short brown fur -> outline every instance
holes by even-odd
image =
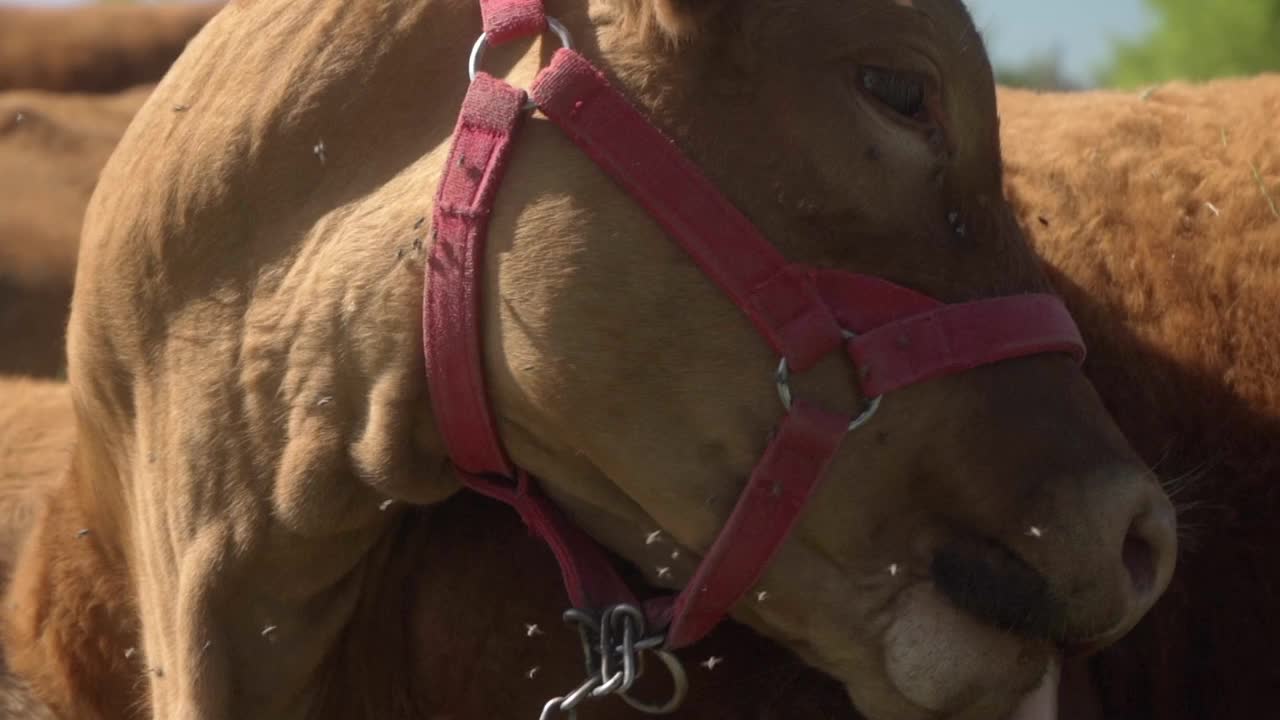
[[[195,33],[222,7],[220,3],[174,3],[157,6],[127,3],[95,4],[65,8],[0,7],[0,91],[19,89],[39,89],[64,92],[113,92],[159,80]]]
[[[1001,112],[1010,199],[1082,327],[1093,354],[1085,369],[1128,438],[1166,481],[1180,506],[1185,548],[1171,590],[1130,637],[1095,663],[1110,717],[1182,720],[1255,718],[1273,713],[1280,672],[1273,655],[1280,632],[1280,587],[1275,582],[1280,532],[1280,308],[1280,219],[1272,203],[1280,202],[1280,74],[1194,85],[1171,84],[1140,93],[1034,94],[1015,90],[1001,93]]]

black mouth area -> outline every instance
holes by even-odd
[[[1065,605],[1051,590],[1048,582],[1043,576],[1002,545],[984,538],[966,538],[950,542],[935,553],[930,566],[931,577],[938,590],[955,606],[997,629],[1028,638],[1057,643],[1067,626]]]

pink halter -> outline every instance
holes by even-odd
[[[539,75],[530,93],[534,104],[662,225],[704,273],[734,301],[780,358],[776,383],[787,411],[723,530],[682,592],[640,605],[593,540],[573,525],[505,454],[489,409],[482,364],[480,294],[487,226],[512,144],[530,105],[527,93],[474,69],[483,46],[543,33],[549,25],[540,0],[480,0],[485,31],[472,56],[474,79],[464,100],[436,201],[423,313],[426,368],[435,417],[461,480],[470,488],[514,506],[528,526],[548,543],[558,562],[573,610],[566,614],[583,632],[592,676],[574,692],[549,702],[542,716],[571,710],[586,697],[617,693],[645,712],[670,712],[683,698],[683,673],[671,652],[705,637],[757,581],[790,532],[846,433],[871,420],[883,394],[906,386],[1003,360],[1042,353],[1068,353],[1083,362],[1085,350],[1076,325],[1056,296],[1032,293],[950,305],[876,277],[790,264],[696,167],[581,55],[565,46]],[[787,380],[836,350],[845,352],[870,404],[853,418],[792,397]],[[644,706],[628,697],[639,651],[655,650],[677,678],[677,694],[663,707]],[[568,46],[568,33],[552,20],[552,26]]]

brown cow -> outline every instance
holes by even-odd
[[[63,335],[69,307],[74,261],[84,209],[99,171],[137,108],[149,93],[149,88],[122,90],[159,80],[189,40],[223,4],[207,3],[164,6],[124,5],[93,5],[60,9],[0,7],[0,196],[6,199],[0,205],[0,337],[23,339],[0,348],[0,373],[54,376],[62,372],[64,350]],[[60,93],[114,93],[102,98]]]
[[[0,205],[0,337],[15,339],[0,346],[0,374],[53,376],[62,373],[64,350],[63,336],[69,308],[79,236],[84,211],[101,168],[151,89],[145,87],[105,96],[24,91],[0,93],[0,196],[5,199]]]
[[[121,657],[44,631],[43,617],[98,619],[102,598],[137,598],[150,706],[158,718],[327,716],[353,701],[365,716],[408,716],[411,674],[397,662],[409,636],[381,630],[397,616],[369,603],[393,591],[396,513],[384,511],[386,498],[433,506],[457,492],[424,397],[418,321],[422,258],[414,231],[439,170],[464,80],[443,70],[465,57],[475,11],[434,1],[385,6],[334,0],[308,5],[260,0],[224,11],[179,60],[108,165],[87,219],[70,334],[70,368],[79,432],[67,493],[59,495],[16,583],[10,637],[16,663],[52,698],[79,680],[75,674]],[[1037,685],[1056,652],[1111,642],[1138,620],[1168,582],[1174,545],[1170,506],[1127,447],[1078,371],[1065,357],[1043,356],[1000,364],[895,393],[868,429],[850,436],[796,535],[764,575],[769,601],[739,604],[735,615],[838,678],[868,717],[1001,717]],[[960,3],[726,3],[703,15],[679,0],[551,5],[622,86],[792,258],[880,274],[951,300],[1045,288],[1038,265],[1002,200],[991,72]],[[528,127],[494,218],[488,363],[505,442],[575,520],[659,586],[682,583],[719,528],[779,413],[768,376],[776,360],[655,225],[544,123]],[[860,400],[842,365],[829,364],[802,380],[800,391],[847,409]],[[644,536],[660,526],[681,554],[663,574]],[[77,717],[94,717],[119,697],[76,695]],[[84,578],[112,577],[109,592],[83,592]],[[68,544],[74,527],[90,527],[92,543]],[[513,73],[527,78],[538,54],[529,52]],[[422,93],[422,68],[440,69]],[[982,581],[993,593],[965,592]]]
[[[1098,660],[1111,717],[1240,718],[1264,715],[1276,684],[1268,658],[1276,598],[1248,567],[1265,562],[1276,541],[1267,524],[1278,512],[1271,487],[1280,404],[1265,392],[1239,390],[1240,378],[1272,378],[1274,332],[1259,324],[1280,295],[1263,272],[1238,288],[1237,311],[1221,316],[1211,288],[1255,266],[1239,253],[1276,251],[1277,231],[1263,188],[1276,186],[1278,151],[1265,131],[1280,100],[1280,79],[1260,79],[1161,90],[1147,98],[1115,93],[1061,96],[1004,91],[1001,96],[1008,188],[1038,250],[1058,268],[1053,279],[1066,293],[1092,345],[1088,371],[1127,433],[1165,476],[1202,475],[1181,497],[1212,505],[1191,508],[1196,548],[1185,556],[1169,596],[1136,632]],[[560,598],[549,559],[504,510],[477,499],[459,498],[428,513],[406,513],[393,551],[407,582],[417,583],[412,661],[418,669],[418,706],[449,707],[461,716],[520,716],[544,696],[543,681],[554,687],[577,680],[567,653],[572,639],[555,624]],[[690,717],[840,717],[840,705],[820,678],[771,653],[772,645],[728,625],[689,659],[724,658],[715,671],[696,669]],[[497,656],[479,648],[491,626],[525,639],[524,622],[540,621],[542,631]],[[1244,342],[1236,353],[1203,353],[1187,344],[1187,338]],[[1220,269],[1183,280],[1162,275],[1180,268]],[[477,668],[457,666],[456,658],[487,657]],[[1157,292],[1121,294],[1149,280]],[[1121,265],[1129,284],[1114,283],[1110,274]],[[1239,583],[1238,591],[1220,595],[1225,580]],[[1143,164],[1139,172],[1109,162]],[[1151,312],[1154,300],[1171,315]],[[465,543],[467,555],[451,551]],[[1207,212],[1182,214],[1179,207]]]
[[[1280,559],[1280,346],[1280,134],[1280,74],[1192,87],[1173,85],[1142,95],[1107,93],[1041,96],[1009,90],[1000,97],[1009,196],[1080,324],[1093,353],[1085,369],[1128,438],[1162,477],[1177,483],[1186,541],[1172,589],[1134,634],[1095,664],[1110,717],[1170,720],[1231,720],[1273,716],[1280,673],[1274,654],[1280,631]]]
[[[223,6],[219,3],[179,3],[157,6],[137,4],[95,4],[64,8],[0,7],[0,91],[19,89],[39,89],[69,92],[113,92],[158,81],[185,47],[188,41]]]

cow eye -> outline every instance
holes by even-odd
[[[905,118],[919,122],[928,122],[929,116],[926,100],[927,90],[925,79],[918,74],[865,65],[858,68],[858,80],[862,91]]]

